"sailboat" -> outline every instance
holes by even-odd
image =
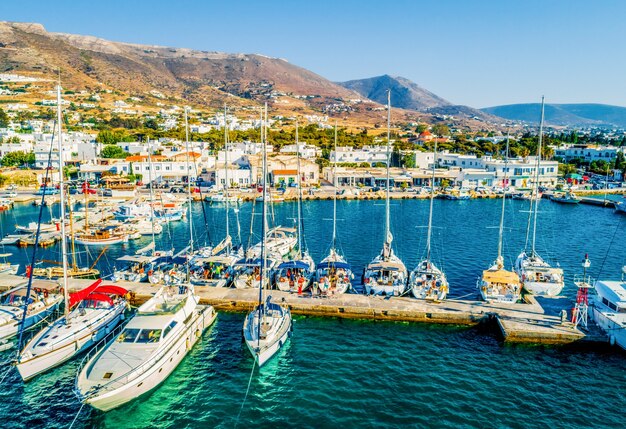
[[[504,269],[504,260],[502,254],[503,241],[504,219],[506,195],[506,189],[508,182],[506,173],[508,170],[508,155],[509,145],[507,140],[506,153],[503,183],[502,208],[499,228],[498,253],[496,260],[489,269],[483,271],[482,275],[477,282],[477,286],[483,299],[488,302],[516,303],[521,298],[521,283],[518,274]]]
[[[303,233],[302,206],[302,184],[301,178],[298,127],[296,122],[296,141],[297,163],[297,185],[298,189],[297,210],[297,248],[294,257],[279,264],[276,268],[274,279],[277,288],[282,291],[301,292],[309,288],[314,274],[315,263],[304,246]]]
[[[387,93],[388,98],[387,109],[388,109],[387,126],[387,168],[386,191],[385,239],[381,253],[374,258],[364,269],[363,281],[366,293],[371,294],[400,295],[404,294],[406,288],[407,274],[407,270],[404,264],[395,254],[392,248],[393,237],[390,230],[390,171],[390,117],[391,113],[390,94],[390,89]]]
[[[409,287],[412,293],[415,298],[441,301],[445,299],[449,290],[449,286],[445,275],[431,260],[431,245],[432,227],[435,175],[435,164],[437,147],[435,142],[430,192],[430,201],[426,251],[426,258],[420,261],[410,275],[409,282]]]
[[[283,347],[290,335],[292,327],[291,313],[289,309],[272,302],[269,295],[264,303],[263,296],[263,278],[267,276],[267,249],[265,245],[267,240],[267,202],[264,198],[262,205],[261,252],[262,263],[260,272],[258,305],[246,316],[243,327],[244,340],[259,367],[265,363]],[[265,146],[265,138],[263,138],[263,196],[267,197],[267,156]],[[267,121],[267,103],[265,109],[265,124]]]
[[[237,249],[232,246],[232,238],[230,234],[229,203],[233,201],[229,197],[229,189],[230,185],[228,176],[229,164],[228,159],[229,147],[227,113],[226,105],[224,108],[224,149],[225,153],[224,172],[225,174],[223,195],[225,196],[223,201],[225,205],[225,227],[226,231],[224,239],[216,246],[199,249],[197,253],[192,257],[191,264],[191,283],[198,285],[220,287],[225,287],[229,285],[233,278],[234,271],[233,266],[242,256]]]
[[[95,267],[96,263],[89,267],[79,267],[77,261],[76,256],[75,241],[73,231],[73,216],[70,202],[68,197],[67,205],[69,213],[68,212],[69,221],[72,264],[68,268],[61,265],[44,267],[36,267],[32,269],[32,274],[37,277],[44,277],[50,279],[56,279],[65,276],[73,278],[91,279],[95,279],[99,277],[100,271]],[[62,232],[61,236],[61,240],[65,240],[65,236]],[[65,225],[63,221],[62,231],[65,231]],[[63,200],[59,200],[62,207],[64,204]],[[58,132],[62,132],[61,127]]]
[[[528,254],[526,248],[520,253],[515,262],[515,270],[521,279],[523,287],[527,292],[535,295],[556,296],[561,292],[564,286],[564,274],[562,269],[552,267],[536,252],[536,235],[538,211],[539,199],[531,203],[526,239],[527,245],[530,230],[531,216],[532,218],[532,234],[531,249]],[[542,138],[544,119],[544,99],[542,96],[541,112],[541,116],[535,172],[534,189],[533,193],[538,194],[540,164],[541,158]]]
[[[337,247],[337,233],[336,229],[337,217],[337,192],[336,165],[336,158],[333,161],[333,186],[334,190],[333,199],[333,226],[331,244],[329,253],[316,267],[316,279],[320,292],[327,294],[344,294],[352,288],[352,280],[354,277],[351,267],[340,253]],[[335,124],[334,136],[335,138],[335,153],[337,153],[337,128]]]

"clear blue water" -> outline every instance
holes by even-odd
[[[241,408],[253,363],[241,340],[242,314],[222,314],[173,374],[156,391],[107,414],[84,407],[74,427],[120,428],[289,427],[371,427],[532,428],[625,427],[626,354],[609,347],[552,347],[503,345],[490,327],[473,328],[296,317],[292,340],[276,359],[254,373],[246,403]],[[537,248],[541,254],[558,262],[565,269],[568,280],[564,295],[574,297],[573,275],[580,272],[580,262],[586,252],[592,260],[591,275],[618,279],[621,265],[626,264],[626,218],[602,207],[562,205],[541,201]],[[475,297],[475,281],[481,270],[495,259],[500,202],[495,200],[457,202],[444,200],[435,202],[434,258],[443,265],[451,284],[452,297]],[[81,407],[72,392],[77,359],[24,385],[13,370],[0,386],[0,419],[2,428],[51,428],[68,427]],[[345,201],[338,204],[338,229],[343,251],[357,273],[380,249],[383,237],[384,201]],[[395,250],[411,269],[423,254],[428,201],[399,200],[391,202]],[[306,242],[316,261],[327,252],[331,230],[332,201],[305,202],[304,206]],[[525,201],[507,201],[505,255],[510,264],[523,246],[527,214]],[[209,228],[205,227],[200,203],[193,207],[198,242],[223,235],[224,215],[220,207],[205,205]],[[13,224],[36,220],[35,208],[20,205],[12,212],[0,213],[3,234],[11,231]],[[148,244],[148,238],[122,246],[112,247],[98,265],[105,271],[116,257]],[[185,223],[173,224],[172,238],[165,232],[160,238],[166,246],[173,241],[178,250],[189,240]],[[284,225],[294,224],[295,204],[285,203],[275,206],[276,218]],[[244,242],[248,234],[251,204],[245,204],[239,212]],[[27,252],[15,249],[15,257],[25,261]],[[48,249],[45,258],[55,257],[58,250]],[[9,357],[6,352],[0,355],[2,362]],[[233,213],[230,225],[237,224]]]

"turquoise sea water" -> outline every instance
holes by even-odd
[[[242,408],[253,360],[240,339],[244,315],[223,313],[172,375],[154,392],[107,414],[84,407],[74,427],[122,428],[287,427],[481,427],[532,428],[625,427],[626,354],[609,347],[555,347],[503,345],[494,329],[486,326],[472,328],[295,317],[293,338],[278,357],[253,374],[248,399]],[[537,246],[540,253],[563,266],[568,280],[564,294],[572,298],[576,292],[571,280],[586,252],[592,260],[591,275],[618,279],[621,266],[626,263],[626,218],[602,207],[562,205],[541,201]],[[435,201],[434,258],[442,264],[451,283],[451,297],[474,297],[476,276],[495,258],[500,201],[448,201]],[[72,391],[77,359],[24,385],[15,370],[0,384],[0,428],[67,428],[81,408]],[[383,237],[384,201],[347,201],[338,203],[338,230],[342,249],[357,274],[380,249]],[[423,254],[428,201],[398,200],[391,202],[394,249],[411,269]],[[317,262],[327,251],[331,231],[332,201],[304,203],[306,243]],[[523,246],[527,218],[525,201],[507,201],[505,255],[509,265]],[[193,207],[198,242],[223,236],[223,206],[205,206],[209,223],[206,229],[200,203]],[[13,212],[0,213],[2,233],[11,232],[13,224],[37,219],[34,207],[18,206]],[[111,249],[98,265],[104,272],[117,256],[147,245],[148,238]],[[189,240],[185,223],[172,224],[171,237],[165,232],[159,239],[180,249]],[[296,204],[284,203],[275,206],[275,218],[284,225],[292,225]],[[250,226],[251,204],[243,204],[238,213],[245,242]],[[24,261],[28,253],[14,248],[14,257]],[[236,235],[236,216],[231,214],[231,234]],[[45,258],[53,258],[59,251],[48,249]],[[1,352],[2,362],[10,356]]]

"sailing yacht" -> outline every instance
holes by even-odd
[[[192,285],[175,287],[161,287],[155,296],[139,307],[136,314],[113,339],[101,349],[95,349],[86,356],[81,363],[76,381],[76,391],[81,401],[103,411],[108,411],[134,399],[156,387],[168,377],[200,338],[205,329],[211,325],[217,316],[213,307],[199,305]]]
[[[316,267],[315,279],[321,292],[325,294],[342,294],[348,292],[352,287],[352,281],[354,277],[351,267],[337,249],[337,234],[336,230],[337,214],[337,187],[338,185],[336,177],[336,156],[333,162],[333,186],[334,190],[333,201],[333,226],[331,244],[329,253]],[[335,139],[335,153],[337,153],[337,126],[335,125],[334,135]]]
[[[528,253],[526,248],[520,253],[515,262],[515,271],[521,279],[523,287],[527,292],[535,295],[556,296],[561,292],[564,286],[564,274],[562,269],[552,267],[536,252],[536,234],[539,199],[530,202],[530,209],[526,239],[527,245],[530,232],[531,222],[532,216],[532,232],[531,249]],[[542,138],[544,119],[544,99],[542,96],[541,116],[535,173],[534,188],[533,193],[538,195],[540,165],[542,144]]]
[[[521,298],[521,283],[518,274],[504,269],[504,259],[502,255],[503,238],[506,192],[508,181],[506,174],[508,170],[508,154],[509,146],[507,137],[507,142],[503,183],[502,206],[499,229],[498,252],[496,260],[488,269],[483,271],[482,275],[477,282],[477,286],[483,299],[488,302],[515,303]]]
[[[267,199],[267,158],[265,140],[265,135],[262,131],[263,151],[263,199],[262,220],[261,259],[262,263],[260,272],[258,305],[246,316],[243,327],[244,340],[259,367],[264,364],[282,348],[291,334],[292,324],[291,312],[288,308],[272,302],[270,295],[263,301],[263,278],[267,276],[267,249],[265,245],[267,240]],[[265,109],[265,124],[267,121],[267,103]]]
[[[390,202],[389,198],[390,186],[390,178],[389,174],[390,162],[390,116],[391,112],[390,97],[390,90],[387,91],[388,99],[387,107],[388,111],[387,126],[387,166],[386,199],[385,239],[381,253],[374,258],[364,269],[363,282],[367,294],[403,295],[406,289],[407,273],[406,265],[395,254],[392,247],[393,237],[390,230]]]
[[[435,164],[437,147],[435,142],[431,181],[430,188],[430,202],[427,237],[426,252],[426,258],[420,261],[410,275],[409,280],[409,287],[412,293],[415,298],[441,301],[445,299],[449,290],[449,286],[445,275],[431,260],[431,245],[432,227],[435,175]]]
[[[297,248],[294,257],[279,264],[276,269],[274,280],[277,288],[282,291],[298,292],[299,293],[308,289],[311,283],[314,273],[315,265],[313,260],[304,246],[303,234],[302,203],[302,185],[300,165],[298,126],[296,122],[296,141],[297,163],[297,185],[298,189],[297,208]]]

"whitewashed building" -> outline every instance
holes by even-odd
[[[340,163],[367,163],[371,165],[373,163],[387,163],[387,146],[364,146],[360,150],[349,146],[339,146],[336,151],[334,150],[330,152],[330,161]]]

